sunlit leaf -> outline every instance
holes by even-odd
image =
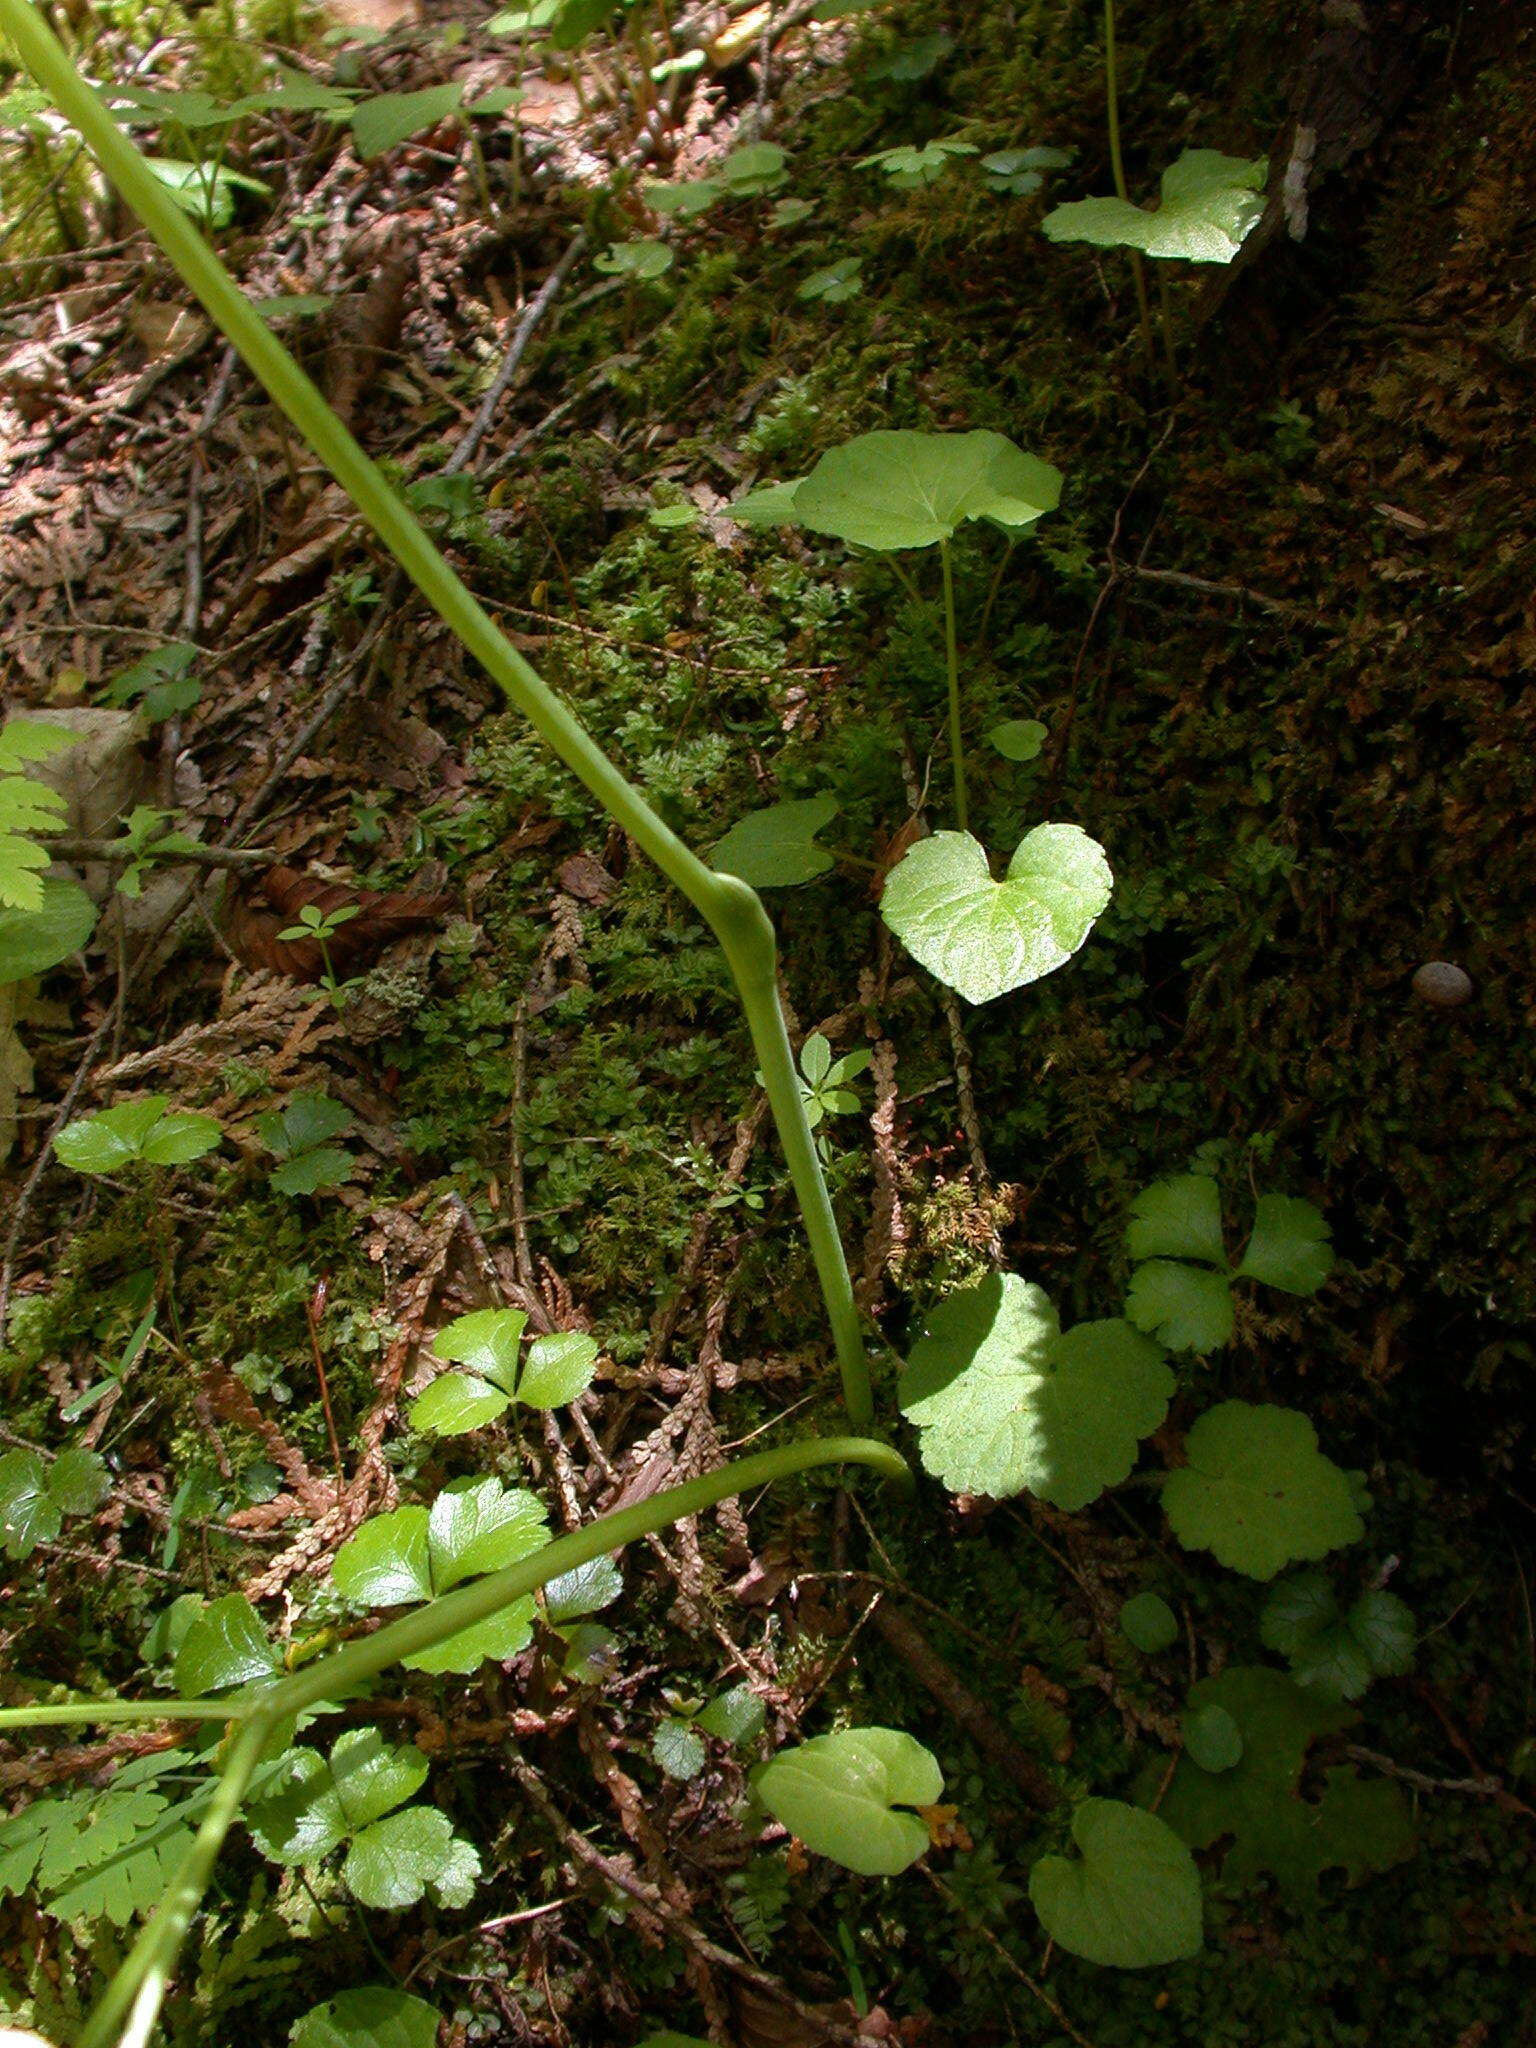
[[[918,1740],[897,1728],[846,1728],[781,1751],[752,1779],[759,1797],[776,1820],[811,1849],[863,1877],[895,1877],[928,1849],[928,1824],[905,1807],[937,1806],[945,1787],[937,1759]]]
[[[1160,207],[1153,213],[1118,198],[1101,197],[1061,205],[1045,216],[1042,225],[1045,235],[1054,242],[1082,241],[1101,247],[1134,247],[1150,256],[1229,265],[1264,212],[1267,159],[1240,160],[1209,149],[1190,149],[1162,174]]]
[[[1354,1507],[1346,1474],[1319,1451],[1311,1419],[1297,1411],[1230,1400],[1204,1413],[1191,1429],[1185,1443],[1186,1465],[1170,1473],[1163,1489],[1163,1505],[1175,1534],[1187,1549],[1211,1549],[1221,1563],[1252,1578],[1268,1580],[1291,1561],[1318,1558],[1361,1537],[1364,1525]]]

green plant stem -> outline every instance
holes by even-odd
[[[1116,33],[1114,0],[1104,0],[1106,95],[1109,140],[1112,170],[1116,193],[1123,202],[1130,203],[1122,158],[1119,120]],[[1142,339],[1149,377],[1155,377],[1157,368],[1143,258],[1140,251],[1133,249],[1131,255]]]
[[[941,540],[940,547],[944,599],[949,732],[953,765],[956,819],[960,832],[968,830],[968,809],[961,712],[956,616],[952,563],[948,540]]]
[[[777,991],[777,951],[773,928],[756,893],[736,878],[716,874],[669,828],[607,757],[572,713],[500,632],[283,345],[250,305],[186,215],[170,200],[29,0],[0,0],[0,25],[29,71],[82,136],[100,165],[211,317],[428,602],[555,753],[703,916],[721,945],[737,984],[825,1301],[850,1421],[862,1429],[873,1421],[873,1400],[864,1338],[839,1232],[802,1104]]]
[[[442,1597],[361,1640],[350,1643],[255,1694],[208,1709],[207,1703],[184,1703],[184,1716],[160,1702],[154,1710],[159,1716],[224,1718],[239,1724],[207,1814],[158,1908],[141,1933],[81,2035],[75,2048],[142,2048],[149,2040],[177,1954],[206,1890],[227,1832],[238,1816],[252,1776],[279,1725],[308,1708],[335,1701],[404,1658],[429,1650],[567,1572],[758,1486],[817,1467],[863,1464],[904,1489],[914,1485],[909,1466],[890,1445],[864,1437],[834,1437],[789,1444],[744,1458],[614,1513],[551,1543],[532,1556]],[[124,1718],[113,1710],[133,1703],[92,1702],[80,1709],[94,1719]],[[39,1709],[34,1720],[71,1710]]]
[[[226,1722],[244,1718],[247,1710],[244,1702],[173,1701],[148,1699],[143,1701],[85,1699],[75,1702],[0,1710],[0,1732],[53,1726],[100,1725],[153,1721]]]

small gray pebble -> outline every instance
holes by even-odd
[[[1436,1007],[1449,1009],[1461,1006],[1469,1000],[1473,992],[1473,981],[1461,967],[1443,961],[1431,961],[1419,967],[1412,977],[1412,988],[1419,997]]]

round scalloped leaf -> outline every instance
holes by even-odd
[[[1228,1710],[1216,1703],[1187,1707],[1180,1720],[1185,1750],[1193,1762],[1208,1773],[1217,1774],[1233,1769],[1240,1763],[1243,1753],[1243,1739],[1237,1723]]]
[[[436,2048],[440,2017],[434,2008],[406,1993],[388,1987],[364,1987],[343,1992],[310,2010],[297,2021],[290,2036],[291,2048]]]
[[[523,1489],[504,1489],[495,1478],[455,1483],[438,1496],[429,1514],[428,1539],[432,1593],[438,1596],[465,1580],[498,1570],[539,1550],[549,1539],[546,1512],[538,1497]]]
[[[606,251],[593,259],[595,269],[606,274],[621,276],[638,281],[653,281],[671,268],[674,260],[672,250],[664,243],[650,238],[611,244]]]
[[[1099,247],[1132,247],[1154,257],[1229,265],[1264,212],[1263,190],[1268,170],[1267,159],[1239,160],[1210,149],[1189,149],[1161,175],[1159,210],[1152,213],[1119,198],[1097,197],[1056,207],[1042,222],[1043,233],[1053,242],[1086,242]]]
[[[1333,1699],[1353,1701],[1365,1694],[1375,1676],[1398,1675],[1412,1667],[1416,1633],[1412,1611],[1394,1595],[1377,1588],[1362,1594],[1346,1616],[1340,1614],[1334,1591],[1322,1572],[1299,1574],[1277,1585],[1266,1603],[1260,1622],[1261,1641],[1287,1658],[1296,1682]]]
[[[241,1593],[231,1593],[204,1606],[188,1626],[174,1662],[174,1683],[183,1698],[194,1698],[279,1675],[284,1663],[250,1601]]]
[[[840,809],[837,799],[827,792],[813,798],[781,802],[748,814],[736,823],[712,848],[709,861],[718,872],[731,874],[755,888],[799,886],[832,869],[833,855],[813,842]]]
[[[1004,1497],[1026,1490],[1071,1513],[1129,1476],[1140,1439],[1162,1424],[1174,1383],[1160,1348],[1116,1318],[1087,1323],[1062,1334],[1056,1312],[1043,1290],[1014,1274],[994,1275],[948,1296],[929,1316],[899,1379],[901,1411],[921,1430],[921,1462],[953,1491]]]
[[[688,1720],[669,1716],[659,1723],[652,1740],[652,1757],[666,1776],[680,1782],[690,1781],[702,1771],[706,1758],[705,1745]]]
[[[986,738],[995,751],[1007,760],[1018,763],[1025,763],[1038,757],[1048,735],[1048,729],[1041,721],[1033,719],[1015,719],[1005,721],[988,732]]]
[[[1063,1948],[1096,1964],[1124,1968],[1148,1967],[1183,1960],[1197,1954],[1203,1945],[1201,1886],[1189,1847],[1157,1816],[1117,1801],[1089,1798],[1073,1815],[1072,1832],[1082,1859],[1048,1856],[1036,1862],[1029,1877],[1029,1897],[1047,1933]]]
[[[1154,1259],[1194,1259],[1225,1269],[1227,1261],[1223,1237],[1218,1186],[1215,1180],[1207,1174],[1191,1174],[1159,1180],[1140,1192],[1131,1203],[1131,1220],[1127,1229],[1127,1246],[1133,1262]]]
[[[567,1331],[548,1334],[533,1340],[518,1384],[517,1399],[524,1405],[546,1411],[575,1400],[592,1382],[599,1349],[594,1339],[583,1332]]]
[[[351,1845],[341,1873],[358,1903],[383,1910],[399,1910],[416,1903],[430,1889],[444,1906],[462,1906],[472,1894],[481,1869],[478,1851],[455,1835],[448,1816],[435,1807],[412,1806],[391,1814],[363,1830]]]
[[[1236,1322],[1231,1288],[1224,1273],[1174,1260],[1152,1259],[1135,1268],[1125,1299],[1126,1320],[1155,1338],[1169,1350],[1206,1354],[1229,1342]]]
[[[1163,1489],[1163,1506],[1176,1536],[1189,1549],[1211,1549],[1222,1564],[1257,1579],[1268,1580],[1292,1560],[1318,1558],[1361,1537],[1364,1526],[1354,1507],[1346,1474],[1319,1450],[1312,1422],[1299,1411],[1229,1400],[1199,1417],[1185,1442],[1186,1465],[1170,1474]]]
[[[338,1551],[332,1569],[332,1583],[347,1600],[366,1606],[392,1606],[428,1600],[434,1595],[428,1539],[429,1511],[422,1506],[412,1505],[368,1519]]]
[[[1304,1296],[1316,1293],[1328,1279],[1334,1264],[1329,1225],[1314,1205],[1304,1199],[1268,1193],[1257,1199],[1254,1227],[1236,1273],[1254,1279],[1289,1293]]]
[[[0,908],[0,986],[45,974],[85,945],[95,928],[98,912],[84,890],[72,881],[45,877],[41,883],[41,905],[34,909]]]
[[[879,552],[926,547],[947,539],[966,519],[987,518],[1016,532],[1027,528],[1059,503],[1062,473],[991,430],[931,434],[911,430],[876,430],[827,451],[794,492],[794,519],[812,529]]]
[[[545,1618],[551,1625],[559,1625],[602,1610],[623,1593],[623,1575],[614,1557],[603,1555],[546,1582],[540,1596]]]
[[[1075,825],[1045,823],[1029,832],[1015,851],[1003,883],[993,880],[985,851],[968,833],[940,832],[915,843],[888,876],[881,902],[882,918],[916,960],[970,1002],[978,1005],[1035,981],[1064,964],[1082,944],[1111,896],[1112,874],[1102,847]]]
[[[1127,1600],[1119,1611],[1119,1627],[1133,1646],[1147,1654],[1157,1654],[1169,1648],[1178,1638],[1179,1626],[1176,1616],[1168,1603],[1155,1593],[1143,1592]]]
[[[312,1864],[413,1797],[428,1777],[428,1761],[417,1748],[388,1746],[375,1728],[346,1731],[336,1742],[328,1759],[311,1749],[294,1749],[281,1761],[267,1790],[251,1809],[249,1828],[265,1855],[284,1864]]]
[[[917,1813],[899,1810],[937,1805],[943,1790],[942,1773],[934,1756],[906,1732],[875,1727],[833,1732],[777,1754],[754,1778],[755,1789],[772,1815],[809,1849],[865,1876],[894,1875],[910,1867],[929,1847],[929,1828]]]

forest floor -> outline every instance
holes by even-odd
[[[1532,2042],[1535,1494],[1529,1472],[1536,1226],[1536,604],[1536,26],[1496,4],[1368,8],[1388,55],[1379,129],[1314,187],[1305,239],[1279,232],[1232,272],[1164,265],[1178,386],[1147,373],[1124,255],[1043,240],[1050,205],[1109,188],[1099,9],[1064,0],[760,11],[653,92],[636,36],[559,57],[432,2],[379,30],[268,29],[310,77],[376,92],[522,87],[518,116],[442,117],[369,157],[346,127],[279,109],[230,130],[228,165],[255,179],[215,243],[502,627],[695,847],[774,800],[836,796],[824,876],[772,894],[792,1037],[871,1057],[819,1130],[863,1311],[897,1354],[947,1290],[1002,1266],[1042,1282],[1070,1320],[1106,1314],[1125,1288],[1130,1201],[1160,1175],[1210,1171],[1235,1223],[1268,1191],[1315,1201],[1339,1255],[1321,1293],[1245,1304],[1229,1350],[1189,1360],[1151,1455],[1166,1466],[1213,1398],[1299,1406],[1372,1499],[1364,1542],[1329,1568],[1342,1601],[1390,1584],[1417,1619],[1415,1661],[1349,1707],[1305,1706],[1259,1634],[1267,1587],[1175,1545],[1143,1477],[1072,1515],[1033,1497],[897,1501],[808,1479],[630,1550],[606,1608],[468,1679],[409,1678],[362,1705],[433,1759],[432,1796],[481,1858],[473,1899],[361,1914],[333,1867],[280,1872],[237,1836],[165,2011],[173,2048],[277,2039],[320,1997],[363,1982],[404,1986],[442,2014],[444,2043],[634,2044],[661,2027],[748,2048],[864,2042],[1114,2048],[1500,2048]],[[175,1631],[200,1604],[243,1590],[285,1646],[341,1622],[328,1567],[367,1518],[484,1472],[534,1488],[563,1527],[708,1468],[777,1426],[837,1428],[836,1377],[746,1034],[710,934],[541,746],[427,609],[65,137],[0,107],[0,690],[5,708],[80,722],[68,790],[77,869],[109,907],[89,950],[0,1009],[0,1448],[104,1458],[111,1488],[0,1574],[0,1705],[167,1687]],[[1064,471],[1062,506],[1017,548],[974,526],[956,540],[975,820],[988,846],[1067,817],[1109,849],[1115,897],[1072,964],[1022,993],[963,1012],[897,949],[878,912],[879,877],[949,786],[938,569],[731,521],[730,501],[880,427],[996,429]],[[1161,1803],[1177,1772],[1186,1693],[1258,1666],[1288,1691],[1204,1829],[1205,1949],[1187,1962],[1122,1973],[1053,1949],[1027,1899],[1028,1872],[1086,1794]],[[1186,144],[1262,156],[1321,50],[1281,3],[1127,5],[1120,24],[1127,173],[1139,195]],[[746,1797],[757,1756],[848,1721],[909,1729],[938,1755],[954,1812],[919,1869],[876,1881],[802,1854]],[[434,1443],[406,1424],[446,1322],[494,1304],[597,1340],[597,1380],[570,1408]],[[8,1878],[0,1826],[0,2016],[69,2042],[144,1900],[89,1913]],[[266,81],[259,40],[220,5],[149,36],[122,7],[81,29],[98,73],[233,98]],[[82,1179],[50,1151],[68,1121],[154,1092],[220,1121],[221,1149],[174,1172]],[[0,1743],[6,1805],[164,1767],[162,1737]],[[900,180],[867,157],[941,139],[1073,152],[1031,192],[963,153]],[[657,212],[644,183],[701,180],[760,140],[786,152],[691,217]],[[200,867],[99,852],[137,810],[213,853]],[[1143,1655],[1117,1625],[1126,1598],[1150,1590],[1178,1610],[1177,1644]],[[690,1727],[700,1704],[745,1685],[767,1727],[737,1744]],[[652,278],[597,267],[611,246],[660,238],[673,260]],[[1008,760],[979,736],[1020,717],[1047,729],[1036,759]],[[1415,973],[1440,961],[1470,977],[1466,1001],[1430,1001]],[[346,914],[325,946],[283,937],[308,911]],[[139,139],[184,156],[193,136],[164,111]]]

